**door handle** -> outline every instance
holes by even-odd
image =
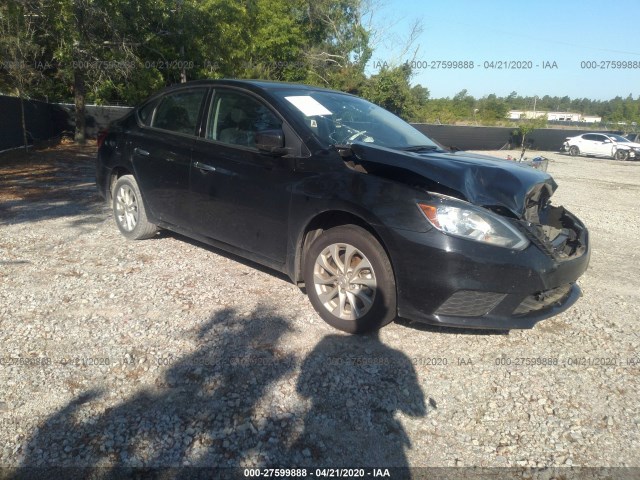
[[[194,161],[194,167],[199,169],[203,171],[208,171],[215,172],[216,170],[216,168],[212,166],[196,161],[195,163]]]
[[[149,156],[150,154],[149,152],[143,149],[137,147],[133,149],[134,153],[143,156]]]

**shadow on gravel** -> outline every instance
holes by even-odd
[[[358,467],[409,468],[405,451],[411,447],[411,442],[397,416],[398,412],[415,418],[427,415],[427,409],[437,409],[437,402],[429,397],[428,408],[411,359],[403,353],[382,344],[376,333],[365,336],[328,335],[324,338],[304,360],[297,384],[297,391],[303,396],[312,400],[312,407],[305,416],[304,431],[297,440],[293,449],[299,459],[300,450],[305,464],[313,468]]]
[[[103,204],[97,193],[95,182],[95,145],[60,145],[49,149],[32,152],[27,156],[15,152],[10,156],[0,158],[0,225],[30,222],[72,216],[93,216],[75,220],[73,226],[81,226],[85,223],[96,223],[104,219]]]
[[[87,390],[42,422],[32,438],[28,439],[20,467],[13,471],[13,478],[118,478],[134,476],[138,478],[242,478],[244,466],[299,468],[338,467],[408,467],[405,451],[412,445],[397,415],[423,416],[438,404],[430,397],[427,406],[411,360],[402,353],[382,344],[376,335],[362,336],[330,335],[322,339],[302,363],[296,386],[297,393],[310,400],[311,408],[292,402],[282,385],[293,387],[298,359],[281,351],[277,345],[290,327],[288,322],[267,309],[258,309],[245,317],[231,310],[216,313],[198,333],[197,339],[202,345],[198,352],[170,362],[168,369],[160,369],[154,389],[139,392],[115,407],[103,409],[102,404],[109,391]],[[148,358],[141,364],[137,358],[113,368],[123,368],[127,379],[135,381],[137,371],[145,365],[155,368],[158,358]]]
[[[214,315],[198,334],[202,347],[197,353],[174,360],[168,369],[157,378],[155,389],[138,393],[114,408],[108,408],[100,415],[91,414],[90,409],[100,409],[101,398],[109,392],[88,391],[80,395],[68,405],[44,421],[37,433],[29,440],[22,465],[15,473],[15,478],[114,478],[129,477],[129,468],[143,467],[169,469],[167,478],[181,478],[212,477],[211,467],[239,467],[245,457],[257,458],[261,464],[269,464],[269,457],[288,439],[291,419],[277,403],[270,405],[264,416],[256,416],[254,411],[270,387],[295,367],[295,359],[282,353],[276,345],[289,326],[288,322],[265,309],[258,309],[245,318],[230,310],[225,310]],[[128,378],[134,379],[136,369],[146,364],[124,365]],[[146,366],[158,365],[157,358],[147,359]],[[176,468],[184,465],[186,459],[196,468]]]

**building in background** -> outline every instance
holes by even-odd
[[[595,123],[599,123],[603,120],[601,117],[590,115],[583,115],[579,113],[565,112],[529,111],[512,110],[507,113],[507,118],[511,120],[528,119],[533,119],[546,117],[548,121],[559,121],[576,122]]]

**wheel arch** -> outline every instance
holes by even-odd
[[[133,172],[129,169],[123,166],[115,166],[111,171],[108,179],[107,200],[111,202],[113,195],[113,190],[117,181],[121,177],[125,175],[133,175]]]
[[[301,286],[303,282],[303,272],[306,253],[313,242],[322,232],[334,227],[346,225],[355,225],[362,228],[372,235],[381,246],[385,252],[393,270],[393,262],[388,249],[387,245],[379,231],[369,222],[361,216],[349,211],[340,209],[334,209],[321,212],[310,219],[308,221],[298,236],[295,247],[295,253],[293,271],[293,281]]]

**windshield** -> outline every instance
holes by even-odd
[[[613,139],[617,142],[629,142],[629,139],[623,137],[619,135],[611,134],[608,135],[608,136]]]
[[[405,149],[417,151],[442,149],[439,145],[398,117],[384,109],[363,99],[338,92],[310,91],[295,90],[278,90],[274,94],[283,99],[293,113],[300,118],[320,141],[327,145],[347,145],[358,142],[368,143],[394,149]]]

